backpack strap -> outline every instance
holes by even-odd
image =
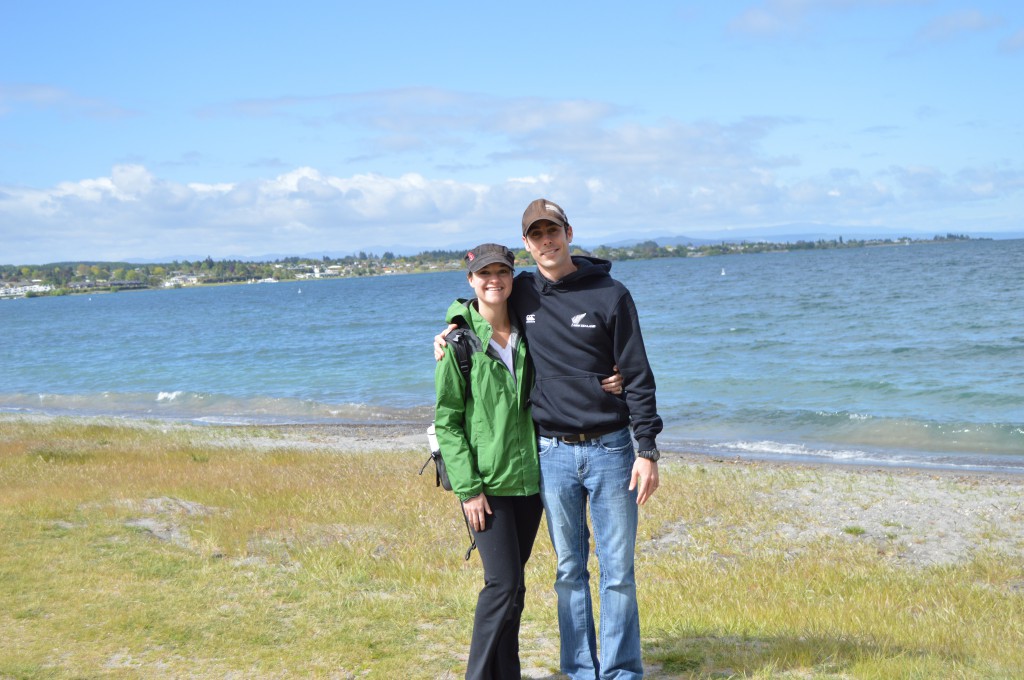
[[[475,350],[482,345],[471,329],[463,325],[464,321],[459,317],[460,326],[447,335],[445,340],[455,353],[456,360],[465,383],[465,401],[469,400],[471,396],[471,384],[470,377],[472,361],[472,356]]]

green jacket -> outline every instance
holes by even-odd
[[[496,352],[488,347],[493,331],[469,300],[456,300],[449,308],[445,319],[452,324],[461,316],[480,342],[474,347],[470,377],[471,393],[467,402],[465,383],[452,350],[446,353],[435,369],[435,424],[436,434],[454,493],[462,502],[481,493],[496,496],[524,496],[539,493],[539,464],[535,432],[529,405],[533,377],[523,336],[513,314],[510,342],[514,348],[515,380]]]

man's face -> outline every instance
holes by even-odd
[[[539,267],[546,270],[558,270],[571,263],[570,246],[572,238],[572,232],[571,227],[564,228],[552,222],[545,220],[541,220],[534,223],[523,238],[524,245]]]

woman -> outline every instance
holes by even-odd
[[[478,597],[466,679],[520,678],[518,635],[525,594],[524,568],[532,550],[542,513],[536,438],[527,402],[532,381],[522,334],[512,321],[507,302],[512,288],[514,253],[498,244],[482,244],[467,253],[468,280],[476,299],[454,301],[447,312],[447,320],[454,323],[459,316],[472,333],[468,338],[474,351],[468,392],[452,351],[437,366],[435,374],[436,397],[435,429],[452,487],[461,502],[483,563],[485,584]]]

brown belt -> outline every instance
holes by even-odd
[[[567,435],[556,435],[555,438],[565,443],[578,443],[590,441],[597,439],[603,436],[622,429],[620,426],[614,428],[601,430],[581,433],[575,433]]]

